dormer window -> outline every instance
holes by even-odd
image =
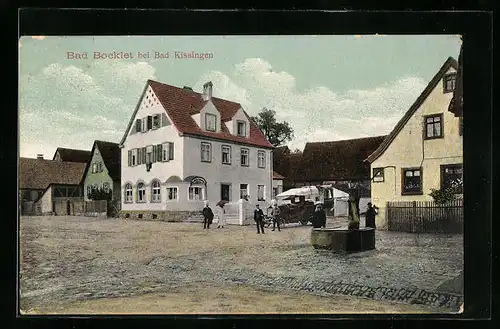
[[[450,74],[446,74],[443,79],[443,93],[446,93],[453,92],[455,88],[456,78],[456,73],[448,73]]]
[[[205,113],[205,129],[208,131],[216,132],[216,121],[217,117],[216,115],[207,113],[206,115]]]
[[[246,122],[242,121],[237,121],[237,135],[242,137],[246,137]]]

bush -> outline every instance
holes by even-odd
[[[451,188],[437,190],[439,189],[431,189],[431,193],[429,194],[433,199],[436,204],[445,204],[451,201],[455,200],[456,191],[455,188],[449,187]]]

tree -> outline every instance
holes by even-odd
[[[280,146],[289,141],[291,141],[294,136],[293,134],[293,130],[288,122],[277,122],[275,117],[276,113],[275,111],[263,108],[260,113],[256,116],[251,118],[259,128],[264,134],[270,143],[275,147]]]

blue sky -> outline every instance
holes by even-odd
[[[457,58],[460,46],[460,36],[453,35],[389,36],[348,35],[324,36],[230,36],[196,37],[140,36],[78,37],[72,36],[22,37],[19,42],[19,106],[20,156],[34,157],[39,152],[50,158],[57,147],[90,149],[95,138],[119,143],[147,78],[178,86],[189,86],[200,92],[204,82],[213,81],[214,96],[240,102],[249,115],[255,115],[264,107],[276,110],[278,119],[290,122],[295,132],[295,138],[288,146],[301,149],[307,141],[321,141],[382,135],[389,132],[449,56]],[[93,59],[93,52],[108,53],[113,51],[131,53],[134,58],[109,60]],[[175,59],[174,51],[214,54],[211,59]],[[87,53],[87,59],[68,59],[68,52]],[[169,58],[155,59],[154,52],[169,52]],[[149,58],[138,58],[138,52],[149,53]]]

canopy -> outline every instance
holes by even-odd
[[[310,196],[308,197],[315,196],[319,196],[319,192],[316,186],[303,186],[305,187],[297,188],[293,188],[283,192],[277,195],[276,197],[280,197],[299,196]],[[333,193],[333,198],[342,198],[347,197],[350,195],[349,194],[333,187],[329,186],[322,186],[322,187],[331,189]]]

